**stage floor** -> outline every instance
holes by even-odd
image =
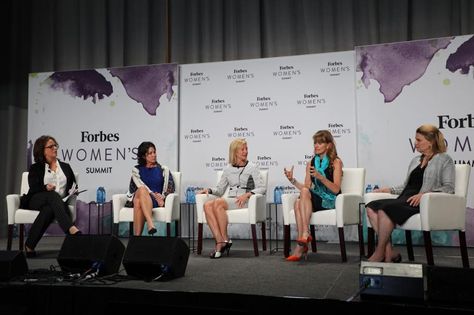
[[[340,256],[339,243],[318,242],[318,253],[309,253],[307,261],[296,262],[285,262],[282,249],[272,254],[268,251],[260,251],[260,256],[254,257],[251,240],[235,240],[229,257],[225,256],[219,259],[210,259],[209,254],[213,248],[213,240],[204,240],[203,255],[190,253],[185,276],[164,282],[147,282],[140,280],[125,280],[114,283],[102,284],[108,288],[114,288],[160,292],[208,293],[213,294],[218,293],[273,297],[282,297],[304,299],[325,299],[341,301],[345,301],[353,297],[359,291],[359,271],[360,265],[359,248],[357,243],[347,243],[348,262],[343,263]],[[64,237],[49,237],[42,238],[37,248],[38,257],[27,259],[29,271],[49,269],[53,266],[59,269],[56,259]],[[434,259],[437,266],[462,268],[459,248],[455,247],[434,247]],[[415,247],[415,263],[426,264],[424,247]],[[401,246],[396,248],[402,253],[403,262],[408,262],[405,247]],[[474,249],[470,248],[469,253],[471,267],[474,263]],[[85,283],[80,286],[89,286],[100,287],[101,283]],[[0,244],[1,249],[6,249],[6,239],[1,239]],[[56,285],[63,287],[74,285],[64,282]],[[13,249],[18,249],[18,240],[14,239]],[[122,243],[126,246],[128,242],[128,238],[121,238]],[[120,274],[126,276],[123,265],[120,270]],[[360,297],[355,297],[353,301],[358,301]]]

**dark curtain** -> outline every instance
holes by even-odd
[[[26,169],[26,151],[28,92],[28,77],[30,73],[52,71],[126,66],[175,62],[180,64],[270,57],[352,50],[355,46],[468,34],[474,34],[474,3],[470,0],[2,0],[0,4],[2,51],[2,74],[0,78],[0,126],[3,142],[0,148],[0,196],[19,192],[20,174]],[[6,201],[0,209],[0,225],[6,227]],[[1,237],[5,235],[5,228],[0,228]]]

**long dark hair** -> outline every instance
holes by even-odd
[[[44,154],[45,147],[47,143],[50,139],[54,141],[56,145],[58,143],[57,142],[55,138],[51,136],[47,135],[44,135],[35,140],[33,151],[34,161],[38,163],[39,162],[41,162],[45,163],[46,161]]]
[[[146,155],[150,147],[154,148],[156,153],[156,148],[154,144],[151,142],[146,141],[144,142],[143,142],[139,145],[137,153],[137,160],[139,165],[141,166],[145,166],[146,164]]]

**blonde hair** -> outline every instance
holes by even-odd
[[[434,154],[441,153],[443,153],[447,151],[447,149],[445,141],[444,136],[442,133],[436,126],[428,124],[424,124],[417,128],[416,133],[417,133],[425,137],[425,139],[429,141],[432,145],[432,150]]]
[[[241,148],[242,146],[247,144],[246,140],[243,138],[236,138],[238,139],[234,139],[230,144],[229,149],[229,162],[231,165],[235,165],[236,163],[236,154],[237,150]]]
[[[316,143],[321,143],[332,144],[328,146],[327,155],[332,164],[338,157],[335,142],[333,137],[331,133],[327,130],[318,130],[313,136],[313,142]]]

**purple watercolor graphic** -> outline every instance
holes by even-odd
[[[156,115],[156,109],[160,106],[159,99],[165,93],[169,101],[173,94],[172,87],[177,77],[177,64],[164,64],[162,65],[158,65],[122,68],[113,68],[109,69],[110,73],[114,76],[120,79],[128,95],[134,100],[142,104],[145,110],[151,115]]]
[[[99,73],[95,70],[82,70],[76,71],[55,72],[44,81],[54,90],[61,90],[74,97],[81,97],[85,100],[92,98],[93,103],[96,103],[97,99],[102,99],[106,96],[110,96],[112,94],[113,90],[112,84],[105,79],[104,76]]]
[[[458,47],[457,51],[449,56],[446,63],[446,68],[452,72],[455,72],[460,69],[462,74],[468,74],[471,66],[474,66],[474,36],[468,40]]]
[[[403,88],[414,82],[423,75],[436,52],[447,47],[451,43],[452,37],[442,39],[424,40],[413,42],[409,42],[361,47],[356,49],[357,53],[357,71],[363,72],[362,81],[366,89],[370,84],[370,79],[376,80],[381,85],[379,90],[384,96],[385,103],[391,102],[401,93]]]

